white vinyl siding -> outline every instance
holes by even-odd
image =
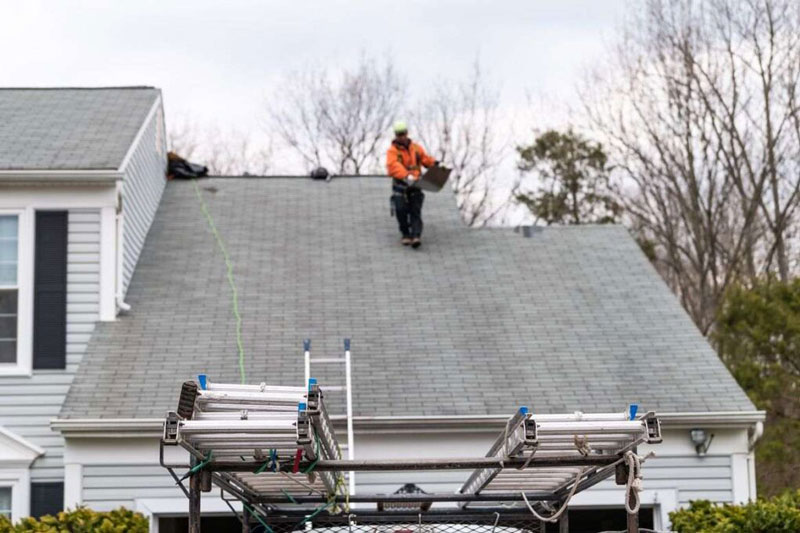
[[[32,464],[31,478],[35,481],[57,481],[63,479],[63,466],[62,461],[64,444],[62,436],[49,428],[50,420],[57,417],[68,390],[99,316],[100,238],[100,213],[98,209],[86,210],[70,210],[68,214],[67,307],[67,364],[65,370],[34,370],[32,376],[0,376],[0,425],[43,448],[46,453]]]
[[[732,501],[732,476],[730,455],[718,456],[704,456],[656,457],[648,460],[643,468],[644,488],[648,490],[677,490],[679,506],[686,506],[691,500],[704,499],[727,503]],[[83,468],[83,503],[96,510],[108,510],[124,505],[130,508],[134,506],[134,500],[146,498],[182,498],[183,494],[166,471],[157,464],[149,465],[88,465]],[[357,474],[357,489],[359,493],[392,493],[411,480],[427,492],[451,492],[458,489],[469,473],[460,471],[396,473],[388,472],[375,473],[361,472]],[[613,490],[620,493],[619,502],[620,507],[624,501],[621,496],[622,487],[615,486],[613,477],[592,488],[588,492]]]
[[[123,235],[122,294],[126,293],[128,287],[148,232],[156,213],[166,182],[166,149],[162,110],[159,103],[158,107],[145,126],[126,168],[123,182],[122,209],[124,214]]]
[[[108,510],[123,506],[135,509],[134,500],[142,498],[184,498],[183,494],[166,470],[158,465],[122,465],[116,464],[105,466],[87,466],[83,468],[82,498],[84,504],[98,511]]]
[[[721,456],[702,456],[655,457],[646,461],[643,470],[643,487],[648,490],[670,489],[678,491],[678,503],[683,506],[688,504],[691,500],[708,499],[712,501],[729,503],[733,501],[731,458],[728,454]],[[360,493],[392,493],[413,477],[415,483],[428,492],[445,492],[457,490],[465,476],[460,471],[451,472],[419,472],[413,475],[406,473],[358,473],[356,477]],[[594,486],[590,491],[613,490],[622,490],[616,486],[613,477]],[[619,499],[621,505],[625,500]]]
[[[707,499],[715,502],[728,503],[733,502],[733,487],[730,455],[707,456],[654,457],[647,460],[643,468],[643,487],[648,490],[673,489],[678,491],[678,504],[685,507],[691,500]],[[591,490],[622,490],[615,483],[613,477],[600,483]]]

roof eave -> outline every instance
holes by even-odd
[[[15,183],[19,184],[40,183],[113,183],[123,179],[124,174],[116,169],[80,169],[58,170],[0,170],[0,183]]]
[[[508,415],[479,415],[475,416],[445,416],[413,417],[394,416],[354,417],[353,421],[355,430],[366,430],[372,432],[438,432],[445,431],[462,432],[483,429],[499,430],[508,419]],[[55,419],[51,421],[51,428],[67,437],[77,438],[107,438],[156,437],[161,436],[164,419],[158,418],[138,418],[136,419]],[[657,413],[663,427],[674,428],[692,427],[701,426],[705,427],[748,428],[766,419],[766,411],[725,411],[721,412]],[[334,425],[342,421],[334,420]]]

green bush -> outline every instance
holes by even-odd
[[[26,518],[14,525],[6,518],[0,516],[0,533],[20,533],[24,532],[51,533],[147,533],[149,528],[147,519],[141,514],[122,508],[108,512],[96,512],[86,508],[80,507],[76,509],[60,513],[56,516],[47,515],[42,517],[38,520],[33,518]]]
[[[13,532],[13,527],[9,519],[4,515],[0,515],[0,533],[9,533]]]
[[[800,489],[771,499],[763,499],[740,506],[727,504],[717,505],[705,500],[693,501],[689,508],[669,513],[673,530],[679,533],[795,533],[800,532]]]

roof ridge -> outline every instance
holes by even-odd
[[[249,174],[239,175],[209,175],[197,179],[240,179],[297,179],[301,178],[303,179],[312,180],[311,176],[307,174],[276,174],[254,175]],[[331,179],[348,178],[366,178],[370,179],[381,178],[390,178],[390,176],[383,174],[350,175],[346,174],[344,175],[331,175]],[[323,182],[330,181],[328,180],[313,180]]]
[[[146,90],[144,89],[161,90],[155,86],[139,85],[137,86],[93,86],[89,87],[71,86],[63,86],[56,87],[52,86],[38,87],[23,86],[17,87],[0,87],[0,90],[23,90],[40,91],[77,90],[85,90],[89,91],[94,90]]]

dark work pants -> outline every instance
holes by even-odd
[[[409,186],[404,183],[395,183],[393,186],[393,199],[395,212],[398,222],[400,231],[403,237],[414,238],[421,237],[423,226],[422,216],[421,215],[424,198],[424,193],[418,188]]]

